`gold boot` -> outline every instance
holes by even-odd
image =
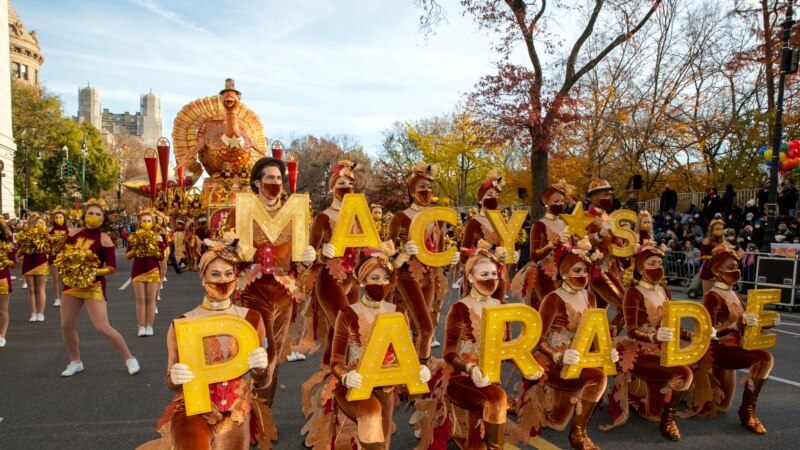
[[[499,424],[495,424],[484,421],[486,450],[502,450],[504,443],[505,423]]]
[[[749,383],[745,385],[741,406],[738,411],[740,422],[749,430],[757,434],[765,434],[766,430],[756,415],[756,404],[761,388],[767,379],[751,379],[753,388],[751,392],[749,387]]]
[[[599,450],[600,448],[590,440],[586,432],[589,421],[598,403],[580,399],[580,403],[577,405],[575,414],[572,422],[572,426],[569,435],[569,440],[572,447],[579,450]]]
[[[664,408],[661,416],[660,427],[662,435],[667,438],[674,441],[679,441],[681,437],[679,429],[675,420],[678,407],[685,394],[685,392],[672,391],[672,396],[670,401],[664,405]]]

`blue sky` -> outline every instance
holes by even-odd
[[[461,16],[457,0],[443,1],[448,7],[448,23],[440,24],[437,34],[427,39],[417,30],[420,11],[413,0],[348,0],[238,1],[139,0],[89,1],[17,0],[13,3],[27,30],[37,29],[45,60],[40,76],[49,91],[63,98],[67,114],[77,115],[77,91],[88,83],[100,90],[102,107],[117,113],[139,109],[139,96],[151,89],[161,96],[165,136],[170,136],[174,117],[182,105],[201,97],[215,94],[223,87],[225,78],[234,78],[245,103],[259,114],[268,137],[286,140],[309,133],[319,136],[345,134],[355,137],[373,156],[381,144],[381,132],[397,121],[410,121],[448,112],[474,85],[481,75],[491,72],[492,53],[485,33],[478,30],[470,18]]]

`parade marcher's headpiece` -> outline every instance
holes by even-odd
[[[61,214],[65,216],[65,217],[69,215],[68,214],[63,208],[59,207],[58,207],[54,209],[51,214],[54,216],[57,214]]]
[[[469,256],[464,266],[464,274],[465,280],[477,263],[486,259],[497,265],[501,264],[500,260],[497,255],[491,252],[491,244],[481,239],[477,244],[475,248],[468,250]]]
[[[613,192],[613,188],[607,180],[603,179],[599,179],[591,182],[587,194],[589,197],[595,194],[600,192],[607,191]]]
[[[393,242],[391,241],[386,241],[381,244],[381,249],[368,248],[364,250],[364,255],[368,257],[356,268],[356,278],[359,284],[364,284],[369,274],[378,267],[382,267],[390,274],[394,272],[394,267],[388,257],[396,253]]]
[[[488,191],[490,188],[494,188],[500,193],[505,185],[506,183],[501,176],[498,175],[496,171],[492,170],[487,175],[487,179],[478,189],[477,193],[477,197],[478,201],[481,201],[483,197]]]
[[[271,165],[272,166],[278,167],[283,178],[287,177],[287,165],[283,160],[270,157],[264,157],[259,159],[254,163],[253,168],[250,174],[250,188],[253,193],[258,193],[259,191],[257,186],[255,185],[255,181],[259,181],[263,175],[262,172],[264,168]]]
[[[205,271],[210,263],[217,258],[221,258],[226,261],[235,266],[241,262],[241,258],[238,252],[238,245],[239,239],[232,233],[225,233],[221,241],[217,241],[209,239],[203,241],[209,248],[201,257],[199,263],[199,275],[202,280]]]
[[[108,207],[106,203],[101,197],[101,199],[89,198],[84,205],[84,210],[85,210],[92,206],[98,207],[105,211],[109,208]]]
[[[744,257],[744,250],[737,246],[733,246],[727,243],[723,243],[722,245],[717,245],[712,251],[712,255],[708,262],[711,272],[716,275],[723,262],[728,258],[732,258],[738,262]]]
[[[239,98],[241,98],[241,94],[242,95],[240,91],[236,90],[234,80],[230,78],[229,78],[225,80],[225,88],[218,93],[221,95],[226,92],[231,91],[236,93]]]
[[[358,163],[355,163],[348,160],[339,160],[336,165],[331,168],[331,173],[328,179],[327,185],[329,189],[332,189],[336,182],[341,177],[346,177],[354,181],[356,180],[355,172],[359,167]]]
[[[438,170],[438,165],[433,164],[433,165],[425,163],[424,161],[420,161],[412,171],[407,180],[407,187],[409,195],[413,196],[415,191],[415,186],[419,179],[425,179],[433,182]]]
[[[554,256],[558,264],[558,269],[559,275],[564,279],[567,275],[570,268],[580,261],[585,262],[590,268],[594,263],[594,261],[601,259],[604,255],[593,248],[588,238],[583,238],[577,242],[575,246],[565,245],[560,245],[555,248],[554,252]]]
[[[543,193],[540,198],[542,204],[546,206],[550,198],[553,194],[558,193],[562,194],[565,198],[566,201],[572,201],[572,196],[575,190],[574,186],[567,183],[562,177],[558,182],[547,187]]]
[[[663,245],[658,245],[655,241],[647,239],[642,244],[635,246],[634,263],[636,269],[640,272],[643,270],[644,264],[648,257],[655,256],[664,257],[666,253],[666,247]]]
[[[711,221],[710,221],[708,226],[708,230],[711,230],[714,226],[719,225],[724,229],[726,224],[724,220],[720,219],[715,219]]]

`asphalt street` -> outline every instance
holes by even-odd
[[[143,369],[135,376],[128,375],[122,358],[93,329],[84,312],[78,328],[85,371],[70,378],[63,378],[59,375],[69,361],[60,336],[58,308],[52,307],[52,290],[48,283],[48,302],[43,323],[30,323],[26,295],[19,278],[14,281],[10,308],[11,320],[5,348],[0,349],[0,449],[131,449],[158,436],[154,426],[173,394],[165,387],[166,363],[165,335],[170,319],[194,307],[202,297],[199,277],[191,272],[178,277],[171,269],[163,291],[153,337],[136,337],[133,289],[117,290],[128,278],[130,265],[118,249],[119,272],[109,279],[109,315],[112,325],[121,332]],[[604,449],[668,448],[796,449],[799,435],[800,397],[800,314],[781,312],[783,323],[776,329],[779,344],[773,351],[776,361],[771,380],[766,384],[759,401],[759,416],[769,431],[765,436],[756,436],[739,425],[735,411],[740,403],[741,386],[731,411],[712,418],[695,418],[678,421],[684,439],[677,443],[669,442],[660,436],[656,423],[648,422],[633,414],[627,425],[609,432],[601,432],[596,428],[609,420],[606,409],[595,413],[588,433]],[[303,423],[300,402],[300,385],[319,368],[319,353],[305,361],[282,364],[279,375],[282,384],[276,395],[274,416],[281,435],[275,449],[303,449],[299,431]],[[412,449],[416,444],[411,427],[407,425],[412,410],[402,404],[394,414],[398,429],[392,441],[392,449]],[[526,448],[568,448],[567,432],[545,430],[542,437]],[[436,332],[441,342],[444,314]],[[454,300],[455,291],[451,291],[448,304]],[[433,354],[440,357],[441,347]]]

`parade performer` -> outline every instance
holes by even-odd
[[[185,249],[187,257],[187,270],[192,271],[197,271],[197,265],[199,260],[201,247],[201,241],[196,232],[195,231],[195,226],[194,222],[190,222],[187,226],[187,229],[185,239]]]
[[[391,278],[393,267],[386,253],[377,252],[362,263],[357,270],[357,279],[364,292],[361,300],[344,307],[336,318],[330,366],[333,374],[339,382],[333,392],[336,404],[342,412],[357,423],[357,438],[360,448],[366,450],[389,450],[392,431],[392,417],[395,406],[395,387],[391,386],[374,389],[370,397],[365,400],[347,401],[348,388],[361,388],[362,375],[355,370],[360,362],[361,356],[369,341],[376,317],[384,313],[403,312],[402,306],[397,306],[385,301],[392,291]],[[420,380],[427,383],[431,376],[429,369],[423,364],[420,370]],[[385,364],[391,364],[395,359],[391,347],[385,358]]]
[[[186,264],[187,257],[185,247],[185,239],[186,235],[185,230],[185,221],[182,219],[177,219],[175,229],[173,232],[173,243],[175,260],[179,268],[182,263]]]
[[[681,436],[676,420],[677,409],[693,381],[693,372],[688,366],[667,367],[660,365],[661,344],[676,339],[691,340],[691,333],[682,329],[674,329],[660,326],[665,306],[671,299],[671,291],[663,287],[664,271],[663,267],[664,249],[650,240],[636,249],[634,257],[634,278],[639,283],[626,291],[623,306],[628,340],[632,340],[622,347],[622,354],[626,362],[633,361],[632,368],[626,369],[620,364],[621,372],[615,378],[615,386],[609,398],[612,403],[612,416],[614,423],[602,429],[607,430],[625,423],[628,417],[629,406],[633,406],[640,415],[652,421],[660,421],[661,434],[669,439],[677,441]]]
[[[76,329],[81,310],[85,307],[94,328],[124,357],[128,373],[134,376],[140,369],[138,362],[130,352],[123,338],[116,329],[112,328],[108,320],[106,300],[106,277],[115,273],[116,269],[115,249],[110,236],[100,230],[105,218],[106,203],[102,200],[90,199],[85,203],[84,221],[85,227],[71,230],[64,249],[56,259],[55,264],[59,268],[64,284],[64,289],[61,309],[61,333],[71,361],[61,375],[67,377],[84,370],[80,354],[78,333]]]
[[[453,371],[447,384],[447,398],[455,405],[464,410],[482,412],[484,435],[481,443],[480,434],[473,432],[479,424],[470,422],[478,416],[468,413],[467,437],[455,439],[457,445],[464,450],[480,448],[493,449],[502,449],[508,404],[506,393],[499,384],[490,383],[477,364],[482,334],[482,315],[485,307],[500,305],[500,300],[492,297],[500,281],[499,270],[503,264],[489,251],[490,245],[482,240],[465,263],[465,281],[470,287],[469,293],[452,306],[446,315],[444,358]]]
[[[543,424],[557,430],[563,430],[575,412],[568,438],[571,446],[577,449],[599,449],[587,435],[588,423],[607,386],[607,377],[601,368],[583,368],[577,379],[563,379],[561,370],[568,365],[577,365],[580,361],[580,355],[572,346],[578,326],[586,309],[597,308],[595,295],[587,290],[590,271],[594,262],[603,256],[592,249],[587,239],[582,239],[576,246],[560,245],[554,251],[561,286],[544,297],[539,309],[542,320],[542,336],[535,350],[535,354],[546,375],[544,382],[535,387],[542,389],[548,401],[532,404],[528,407],[523,406],[520,421],[524,421],[531,408],[539,410],[538,415],[545,418]],[[616,350],[612,350],[611,359],[615,362],[620,358]],[[523,395],[522,405],[532,401]],[[545,408],[544,404],[549,404],[552,408]]]
[[[12,234],[5,221],[0,215],[0,348],[4,347],[7,341],[6,337],[9,323],[9,300],[12,289],[11,271],[16,265],[16,253],[14,249]]]
[[[643,210],[638,213],[636,226],[634,231],[636,231],[639,238],[638,242],[640,245],[647,241],[654,241],[653,232],[653,220],[651,215],[647,210]]]
[[[336,249],[330,241],[334,231],[345,194],[354,192],[357,164],[342,159],[331,170],[327,185],[333,196],[332,205],[315,217],[311,227],[309,244],[316,249],[320,249],[322,257],[315,268],[316,277],[314,287],[315,300],[322,310],[328,322],[329,330],[326,338],[322,364],[327,365],[330,360],[331,346],[337,314],[349,305],[358,301],[359,287],[354,274],[354,270],[360,259],[361,249],[352,247],[345,249],[343,257],[334,257]]]
[[[383,211],[383,207],[379,204],[373,202],[370,206],[370,211],[381,241],[383,241],[386,239],[388,231],[388,220],[384,216]]]
[[[44,310],[46,303],[46,280],[49,273],[49,261],[48,257],[49,245],[49,237],[46,227],[46,220],[37,213],[33,213],[28,217],[25,229],[19,232],[17,242],[19,250],[23,257],[22,266],[22,272],[25,282],[28,286],[28,301],[31,313],[29,322],[44,322]]]
[[[603,259],[595,263],[590,279],[591,289],[599,299],[598,306],[603,307],[612,306],[617,310],[610,322],[613,329],[619,331],[623,322],[622,302],[625,292],[621,279],[621,271],[619,263],[610,253],[610,247],[613,241],[613,235],[611,234],[612,224],[607,212],[613,205],[613,189],[607,180],[602,179],[591,182],[587,194],[592,203],[586,213],[589,217],[594,218],[595,222],[587,227],[592,245],[604,255]]]
[[[265,348],[260,346],[248,354],[247,361],[251,380],[243,376],[209,385],[212,412],[187,417],[182,385],[193,380],[195,375],[187,365],[179,362],[178,345],[173,322],[168,331],[167,338],[168,359],[166,381],[167,386],[176,393],[158,423],[158,429],[164,438],[168,437],[173,449],[218,449],[222,450],[249,449],[251,441],[259,440],[253,433],[264,432],[259,426],[251,427],[251,422],[260,423],[251,415],[261,413],[253,394],[253,386],[260,387],[265,385],[267,378],[268,357]],[[178,318],[194,318],[231,315],[245,319],[256,330],[260,342],[264,342],[266,330],[259,312],[231,304],[231,299],[236,283],[236,266],[240,261],[234,243],[218,243],[202,256],[199,265],[199,272],[205,294],[201,304]],[[203,338],[204,351],[207,365],[222,361],[239,351],[237,342],[229,336],[218,335]]]
[[[478,187],[477,198],[481,207],[478,213],[469,218],[463,228],[461,243],[461,262],[464,264],[480,240],[484,240],[494,247],[502,247],[500,239],[486,215],[486,210],[498,210],[500,195],[506,182],[496,172],[490,171],[485,182]],[[492,297],[499,299],[502,303],[506,303],[505,291],[508,280],[507,267],[503,263],[500,267],[500,282]],[[513,253],[514,265],[519,261],[519,251]]]
[[[57,269],[54,264],[55,259],[60,251],[62,250],[67,236],[69,232],[69,228],[65,222],[66,213],[62,208],[57,208],[53,213],[53,225],[49,232],[50,236],[49,268],[52,277],[54,294],[54,301],[53,306],[58,307],[61,303],[61,294],[64,287]]]
[[[704,238],[700,246],[701,259],[703,262],[700,272],[700,278],[702,281],[703,294],[707,293],[714,285],[715,281],[715,277],[708,263],[712,256],[713,250],[727,244],[724,237],[725,222],[721,219],[714,219],[709,223],[707,235]]]
[[[563,178],[556,183],[551,185],[545,190],[540,199],[541,203],[547,208],[544,217],[535,222],[530,232],[530,255],[531,261],[515,275],[513,284],[513,296],[528,297],[528,302],[533,308],[538,309],[544,297],[558,288],[558,271],[553,251],[559,245],[567,245],[572,243],[566,233],[566,224],[559,216],[565,211],[566,203],[572,201],[571,197],[574,191],[574,186],[567,184]]]
[[[387,237],[399,251],[393,262],[397,269],[398,287],[406,310],[410,317],[417,353],[421,361],[427,362],[431,355],[431,346],[440,311],[433,309],[436,290],[447,290],[446,280],[443,269],[428,266],[421,263],[415,257],[418,253],[418,245],[425,245],[429,251],[442,251],[444,236],[442,224],[432,223],[426,229],[425,242],[419,243],[409,240],[408,233],[412,219],[421,211],[431,204],[433,183],[436,175],[437,167],[421,161],[416,166],[407,180],[407,191],[413,202],[409,208],[394,214],[390,223]],[[457,252],[450,263],[457,264],[460,258]]]
[[[710,351],[713,361],[714,374],[722,388],[723,395],[717,403],[712,397],[712,415],[717,411],[725,411],[730,408],[736,388],[736,369],[749,369],[749,375],[745,384],[742,400],[738,413],[741,424],[747,429],[757,434],[763,434],[767,431],[756,415],[756,406],[759,394],[773,367],[774,359],[771,353],[762,349],[748,350],[742,349],[742,336],[746,326],[757,326],[759,320],[757,316],[746,311],[740,295],[731,289],[738,282],[740,277],[739,262],[743,254],[742,250],[720,246],[715,249],[708,265],[715,278],[713,286],[703,297],[703,303],[710,314],[712,323],[716,330],[718,341],[712,343]],[[780,323],[777,315],[775,326]]]
[[[140,212],[137,230],[130,236],[125,257],[133,260],[131,272],[131,278],[136,299],[136,317],[139,337],[153,335],[153,326],[155,318],[155,311],[158,292],[162,277],[160,262],[164,257],[164,250],[165,244],[161,236],[152,231],[153,225],[153,213],[148,210]]]
[[[292,228],[287,226],[275,242],[271,242],[258,227],[254,229],[253,243],[256,248],[253,264],[248,265],[241,275],[243,285],[241,294],[237,300],[237,304],[259,312],[264,322],[268,344],[267,350],[270,362],[265,387],[258,387],[260,397],[267,405],[271,407],[277,385],[277,374],[279,361],[283,358],[286,352],[286,343],[295,302],[300,302],[305,299],[297,284],[298,272],[304,268],[291,261],[292,249]],[[283,192],[283,181],[287,171],[285,162],[277,158],[264,157],[255,162],[250,177],[250,186],[271,216],[278,214],[283,205],[280,200]],[[309,246],[303,250],[302,259],[304,265],[309,265],[316,259],[316,253],[313,247]],[[235,220],[231,220],[231,226],[235,228]],[[235,214],[231,214],[231,219],[235,218]]]

